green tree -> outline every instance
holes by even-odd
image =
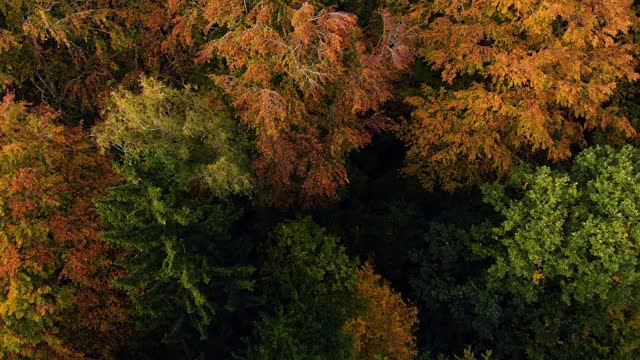
[[[253,287],[251,276],[253,270],[242,256],[236,256],[233,224],[243,212],[229,199],[233,195],[249,191],[251,175],[242,171],[242,163],[241,136],[237,136],[233,124],[217,106],[187,89],[182,91],[166,88],[156,81],[143,79],[140,94],[123,91],[114,93],[111,106],[103,113],[107,119],[94,130],[99,143],[105,148],[111,146],[121,152],[114,168],[124,179],[124,183],[110,189],[107,197],[98,203],[98,209],[107,229],[107,239],[130,250],[129,256],[120,263],[127,274],[116,279],[132,296],[143,332],[160,334],[164,342],[184,345],[184,357],[200,347],[198,338],[206,338],[220,313],[228,313],[244,306],[241,300]]]
[[[344,247],[339,245],[338,239],[329,235],[309,218],[303,218],[298,220],[281,223],[272,232],[260,271],[261,277],[260,285],[268,305],[256,325],[254,335],[250,340],[248,359],[349,359],[352,355],[352,340],[349,335],[343,332],[343,327],[352,315],[356,314],[359,302],[356,292],[357,280],[357,264],[346,255]]]
[[[543,167],[533,170],[523,166],[514,171],[509,185],[493,184],[483,187],[484,200],[495,208],[499,219],[465,232],[440,226],[444,233],[429,240],[427,249],[416,257],[421,264],[421,274],[414,282],[424,304],[452,303],[448,308],[451,318],[467,317],[468,323],[463,325],[490,344],[495,341],[495,351],[514,358],[540,359],[544,358],[619,359],[636,359],[640,353],[639,310],[640,273],[639,269],[640,215],[640,157],[634,148],[628,146],[618,150],[608,147],[593,147],[582,152],[567,171]],[[430,263],[436,253],[450,253],[449,276],[439,274],[439,268]],[[447,250],[449,243],[459,245],[456,251]],[[455,267],[462,270],[456,276]]]
[[[492,348],[502,317],[502,310],[494,293],[488,290],[484,282],[484,275],[488,266],[487,262],[472,251],[473,244],[477,243],[491,226],[475,227],[470,231],[468,222],[471,216],[463,211],[455,211],[443,216],[441,220],[433,222],[424,235],[424,240],[418,247],[409,252],[409,259],[419,265],[410,278],[413,294],[419,306],[421,327],[418,335],[422,340],[422,346],[435,354],[439,353],[452,355],[470,343],[482,349]]]
[[[618,151],[608,147],[598,147],[587,149],[576,158],[569,172],[557,172],[544,167],[533,171],[523,168],[511,175],[515,184],[510,190],[501,185],[487,186],[484,191],[485,199],[504,217],[504,221],[491,232],[497,244],[479,249],[480,254],[488,255],[495,262],[487,271],[488,285],[495,289],[504,291],[512,297],[508,304],[513,307],[513,314],[505,314],[516,332],[529,332],[531,343],[524,342],[524,350],[530,358],[541,357],[542,350],[553,356],[572,354],[588,358],[635,358],[640,354],[638,324],[639,315],[640,275],[639,269],[640,221],[640,157],[634,148],[627,146]]]

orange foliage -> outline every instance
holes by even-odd
[[[414,60],[409,50],[410,32],[404,21],[394,18],[387,12],[381,12],[384,25],[380,41],[373,45],[365,41],[355,16],[329,8],[318,10],[308,3],[259,2],[225,1],[198,1],[202,9],[204,32],[214,25],[229,27],[228,31],[220,38],[204,44],[197,59],[201,63],[216,59],[224,59],[230,75],[210,75],[216,84],[231,96],[232,104],[241,120],[255,131],[258,154],[255,164],[257,174],[264,179],[279,202],[291,202],[297,199],[307,203],[335,195],[338,187],[348,181],[344,163],[346,154],[367,144],[377,125],[374,114],[392,95],[391,81],[400,69],[407,67]],[[181,25],[172,36],[185,42],[190,42],[192,31]],[[191,20],[181,19],[178,23],[195,23],[195,12],[183,10]],[[185,2],[173,1],[173,8],[179,8],[177,4]]]
[[[637,50],[627,34],[631,25],[637,22],[632,10],[632,0],[615,0],[610,2],[565,0],[548,2],[507,0],[498,2],[485,0],[470,2],[437,0],[416,5],[412,14],[415,20],[429,25],[423,27],[421,52],[434,68],[442,71],[442,79],[449,87],[438,90],[426,88],[424,96],[408,98],[408,102],[415,106],[412,122],[408,125],[406,139],[411,146],[408,171],[418,174],[429,188],[437,182],[449,189],[480,182],[491,174],[504,174],[520,160],[539,154],[553,161],[566,160],[571,154],[571,146],[585,146],[585,132],[605,128],[631,137],[636,133],[627,120],[606,104],[620,80],[637,80],[632,54]]]
[[[114,184],[116,180],[107,161],[99,155],[80,128],[66,129],[53,123],[57,114],[46,108],[31,111],[22,103],[15,103],[10,95],[0,103],[0,250],[0,357],[6,356],[60,358],[107,355],[112,345],[128,333],[122,326],[127,316],[126,304],[120,294],[112,288],[111,281],[118,273],[113,264],[118,252],[102,240],[96,211],[92,201],[101,195],[106,187]]]
[[[416,341],[413,332],[418,323],[416,307],[405,303],[399,293],[395,293],[388,284],[384,282],[380,275],[376,274],[370,264],[366,263],[358,272],[359,281],[357,288],[358,295],[367,301],[368,307],[367,311],[363,316],[350,320],[345,327],[345,332],[353,334],[356,359],[373,359],[377,356],[383,356],[389,359],[402,360],[415,358],[417,354]]]

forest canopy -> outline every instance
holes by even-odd
[[[339,1],[209,0],[0,0],[0,359],[371,359],[375,360],[518,359],[639,359],[640,355],[640,122],[639,4],[629,0],[472,0],[343,0]]]

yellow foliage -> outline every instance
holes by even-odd
[[[354,341],[354,352],[357,359],[372,359],[378,356],[384,356],[389,359],[395,359],[399,360],[415,358],[417,354],[415,337],[413,331],[418,323],[416,307],[404,302],[400,294],[396,292],[376,273],[370,264],[366,263],[358,272],[359,282],[357,288],[358,295],[367,301],[368,310],[361,316],[351,319],[345,326],[345,332],[352,334]]]
[[[532,280],[535,285],[539,284],[540,280],[544,279],[545,275],[544,274],[541,270],[536,270],[532,275]]]

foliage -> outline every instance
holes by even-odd
[[[423,344],[435,353],[452,354],[467,344],[473,344],[481,348],[493,345],[498,327],[502,320],[502,310],[497,302],[496,295],[488,290],[482,279],[488,266],[473,250],[473,245],[479,242],[483,234],[487,233],[491,226],[478,226],[475,221],[471,221],[472,225],[458,223],[459,218],[470,218],[464,211],[446,215],[441,221],[434,221],[424,236],[423,242],[409,253],[410,260],[419,266],[413,272],[410,281],[415,299],[421,311],[421,331],[418,335],[423,336]]]
[[[197,2],[203,11],[181,8],[182,13],[191,14],[188,21],[182,17],[173,34],[188,43],[194,30],[185,24],[197,23],[195,13],[203,15],[205,33],[222,26],[228,30],[202,46],[196,62],[224,61],[226,71],[211,74],[213,81],[229,95],[236,114],[242,122],[255,130],[258,156],[254,163],[257,174],[267,183],[277,203],[291,203],[297,200],[312,203],[327,197],[334,197],[338,188],[348,181],[344,163],[346,154],[367,144],[373,134],[382,124],[378,112],[392,94],[391,80],[412,62],[410,31],[405,22],[385,11],[381,13],[383,27],[376,45],[366,39],[357,25],[357,17],[331,7],[319,9],[308,3],[267,1],[228,1],[222,7],[218,1],[205,0]],[[176,9],[180,8],[184,1],[176,1]]]
[[[141,92],[137,93],[121,90],[112,94],[112,103],[104,110],[105,121],[95,127],[94,131],[99,145],[104,149],[113,146],[121,152],[124,158],[138,158],[151,151],[164,162],[181,161],[180,166],[174,167],[177,173],[172,175],[186,187],[205,185],[215,195],[222,198],[232,194],[246,194],[252,189],[253,182],[248,155],[247,139],[226,110],[224,104],[213,95],[208,97],[199,95],[189,88],[181,90],[170,88],[153,79],[142,77],[140,80]],[[195,184],[190,183],[197,180]]]
[[[585,146],[588,132],[597,129],[609,129],[628,138],[636,134],[626,118],[618,114],[616,108],[606,106],[619,81],[638,79],[632,56],[636,48],[627,31],[637,20],[633,14],[630,0],[622,0],[609,3],[594,1],[561,1],[549,2],[527,1],[494,1],[454,2],[437,0],[433,2],[420,2],[415,5],[411,16],[426,24],[421,33],[420,53],[436,68],[442,71],[441,76],[446,86],[434,89],[425,85],[423,96],[408,97],[407,102],[415,107],[411,122],[407,123],[405,138],[411,147],[408,156],[407,171],[419,175],[426,186],[441,185],[446,189],[480,183],[488,175],[504,175],[521,160],[532,162],[542,157],[552,161],[567,160],[571,155],[571,146]]]
[[[535,170],[520,166],[512,175],[512,185],[491,184],[483,187],[484,198],[502,218],[490,226],[474,227],[469,231],[442,228],[444,232],[440,239],[452,239],[459,248],[430,240],[429,249],[418,254],[422,274],[414,281],[421,300],[434,304],[456,301],[446,306],[452,317],[473,320],[460,324],[488,343],[494,342],[496,351],[517,358],[634,358],[638,356],[637,295],[638,288],[637,219],[640,190],[636,184],[640,171],[640,155],[630,146],[618,150],[607,147],[589,148],[581,153],[567,172],[542,167]],[[440,257],[443,249],[454,254],[472,251],[473,255],[454,260],[449,265],[457,264],[462,272],[458,275],[450,269],[434,267],[427,256]]]
[[[261,285],[269,302],[260,320],[256,325],[254,337],[250,342],[248,359],[277,359],[281,358],[300,359],[351,359],[352,342],[349,336],[341,330],[354,309],[358,309],[358,301],[356,293],[357,277],[356,263],[348,257],[343,247],[338,244],[338,239],[327,235],[324,229],[313,223],[309,217],[280,224],[273,230],[261,269]]]
[[[477,355],[472,349],[471,346],[466,346],[463,351],[461,355],[453,355],[453,357],[450,357],[443,354],[438,354],[434,359],[441,360],[447,360],[451,359],[456,360],[488,360],[492,359],[493,351],[489,350]],[[428,359],[430,354],[426,354],[423,358]]]
[[[640,350],[635,344],[639,335],[637,324],[638,271],[638,207],[640,203],[640,187],[636,184],[640,174],[640,157],[632,146],[617,150],[607,147],[596,147],[585,150],[575,160],[570,172],[565,174],[541,168],[534,172],[523,169],[513,174],[514,181],[522,188],[523,194],[518,200],[508,200],[504,186],[487,186],[484,197],[505,217],[503,223],[492,231],[500,245],[484,249],[483,253],[491,257],[495,262],[487,271],[488,284],[513,296],[512,306],[521,311],[533,305],[536,309],[513,324],[516,329],[525,324],[532,331],[532,344],[525,343],[525,350],[531,358],[538,357],[542,349],[558,355],[567,350],[588,357],[636,358]]]
[[[250,176],[242,172],[234,161],[238,156],[236,146],[240,139],[235,138],[232,125],[203,99],[187,90],[181,91],[166,88],[156,81],[142,79],[142,93],[136,95],[125,91],[115,94],[105,122],[96,128],[97,139],[102,146],[113,145],[122,151],[121,160],[114,166],[126,182],[110,189],[107,197],[99,202],[98,208],[107,228],[106,239],[131,250],[129,255],[121,264],[127,274],[118,278],[118,284],[124,287],[133,298],[139,323],[143,330],[161,334],[164,343],[190,344],[184,351],[197,349],[200,339],[206,339],[220,313],[234,311],[244,306],[242,299],[253,288],[252,269],[234,249],[233,223],[240,218],[242,212],[225,197],[248,190]]]
[[[56,0],[1,0],[0,6],[0,86],[15,86],[17,92],[34,101],[53,105],[70,111],[63,116],[76,118],[96,110],[108,83],[121,76],[117,73],[121,67],[136,68],[131,56],[119,57],[120,53],[131,54],[130,49],[134,48],[135,39],[130,32],[132,28],[127,26],[135,23],[134,12],[128,9],[130,1],[125,0],[117,1],[95,0],[86,1]]]
[[[0,358],[56,358],[443,359],[504,358],[513,359],[640,359],[637,202],[638,135],[638,1],[430,0],[167,0],[0,0],[0,92],[7,94],[0,104],[0,290]],[[368,260],[361,269],[356,259]]]
[[[120,255],[120,251],[103,241],[95,208],[92,201],[103,195],[105,188],[115,183],[116,179],[105,159],[101,157],[79,128],[66,129],[54,123],[57,114],[47,108],[29,109],[25,103],[14,101],[12,96],[8,94],[0,104],[0,250],[0,358],[63,358],[87,356],[107,356],[128,333],[125,323],[128,312],[126,303],[120,293],[111,286],[111,281],[119,272],[113,263]]]
[[[400,360],[416,358],[417,352],[413,331],[418,322],[417,315],[418,311],[416,307],[405,303],[399,294],[393,291],[388,284],[383,282],[381,276],[375,273],[370,263],[366,263],[358,272],[358,279],[357,294],[367,302],[368,308],[364,315],[350,319],[345,326],[345,332],[353,334],[355,358],[360,359],[387,358]]]

